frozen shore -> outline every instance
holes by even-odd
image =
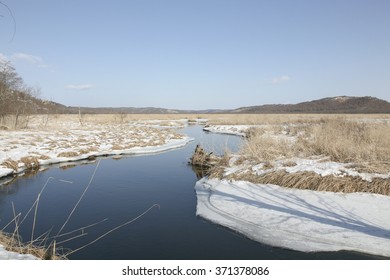
[[[358,193],[346,194],[293,189],[289,189],[273,185],[255,184],[243,181],[233,181],[210,179],[204,178],[196,183],[195,189],[197,196],[197,215],[218,224],[225,226],[259,242],[274,246],[306,252],[347,250],[390,257],[390,197],[376,194]]]
[[[36,168],[57,163],[77,161],[102,156],[141,154],[157,153],[184,146],[193,139],[186,136],[178,134],[172,130],[131,125],[122,126],[118,125],[96,125],[80,128],[45,130],[34,129],[30,130],[4,131],[0,136],[0,177],[21,173],[30,168]]]
[[[207,126],[203,128],[203,130],[208,132],[215,133],[226,134],[240,136],[244,137],[245,136],[247,131],[251,126],[249,125],[210,125],[212,126]]]

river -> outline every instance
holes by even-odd
[[[82,199],[62,231],[66,233],[97,223],[93,226],[56,239],[58,245],[75,252],[68,255],[68,259],[101,259],[106,260],[161,259],[368,259],[376,257],[351,252],[305,253],[271,247],[248,239],[230,230],[211,223],[196,216],[196,198],[194,186],[198,178],[192,169],[187,163],[198,143],[216,153],[221,153],[226,149],[236,151],[242,141],[241,137],[204,133],[201,126],[189,126],[180,131],[196,139],[183,148],[151,155],[126,156],[119,159],[110,157],[104,158],[85,164],[78,164],[72,168],[53,166],[44,171],[32,175],[19,177],[11,184],[0,187],[0,229],[13,219],[13,204],[16,213],[21,213],[21,221],[33,204],[46,182],[46,187],[40,196],[33,239],[47,233],[46,242],[59,231],[69,216],[78,200]],[[31,240],[34,208],[19,228],[19,233],[25,241]],[[153,208],[140,218],[104,236],[108,232],[140,215],[151,207]],[[91,179],[91,183],[84,196],[82,195]],[[13,230],[12,225],[7,228],[8,232]],[[92,242],[90,246],[83,247]],[[73,239],[63,243],[67,239]]]

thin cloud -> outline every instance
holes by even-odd
[[[5,54],[0,53],[0,62],[7,62],[8,60],[7,56],[3,55]]]
[[[16,60],[22,60],[32,64],[40,64],[44,61],[43,60],[41,57],[33,55],[22,53],[14,53],[11,57],[11,59]]]
[[[42,57],[24,53],[14,53],[11,57],[12,60],[19,60],[24,61],[30,64],[35,65],[40,68],[46,68],[50,67],[48,65],[44,63],[44,61]]]
[[[70,84],[66,86],[66,89],[73,90],[81,91],[84,90],[88,90],[94,88],[94,85],[90,84]]]
[[[288,75],[284,75],[279,77],[274,77],[271,81],[272,84],[277,85],[275,84],[280,84],[288,81],[291,80],[291,77],[287,76]]]

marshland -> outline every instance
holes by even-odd
[[[0,197],[0,213],[1,243],[9,250],[32,254],[39,258],[99,259],[299,259],[364,259],[390,257],[385,245],[389,238],[389,154],[390,117],[386,115],[255,114],[251,115],[210,114],[206,115],[136,115],[132,114],[88,115],[32,115],[26,128],[3,130],[1,134],[2,183]],[[198,145],[216,160],[204,170],[188,164]]]

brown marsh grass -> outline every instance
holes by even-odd
[[[20,237],[18,237],[13,234],[7,234],[3,232],[0,231],[0,243],[4,246],[7,251],[16,252],[20,254],[30,254],[38,258],[43,260],[46,259],[62,259],[62,257],[61,256],[48,251],[48,249],[43,246],[39,246],[33,245],[30,243],[23,243],[20,241]]]
[[[359,177],[346,176],[344,177],[336,177],[331,175],[327,176],[322,176],[313,172],[305,172],[289,173],[284,171],[268,172],[260,176],[252,173],[241,174],[229,176],[228,179],[249,181],[253,183],[264,184],[273,184],[289,188],[294,188],[299,189],[321,191],[340,192],[344,193],[361,192],[373,193],[385,195],[390,195],[390,179],[374,178],[371,182],[363,180]]]
[[[210,121],[216,124],[242,124],[242,121],[255,125],[263,124],[259,127],[252,127],[248,132],[242,148],[239,153],[239,162],[249,161],[253,165],[264,163],[267,170],[273,167],[272,161],[283,160],[289,166],[295,165],[293,158],[299,158],[322,157],[328,161],[350,163],[350,167],[360,172],[390,174],[390,116],[386,115],[261,115],[259,116],[244,116],[231,121]],[[347,176],[341,177],[319,175],[313,172],[306,172],[288,173],[284,171],[271,171],[262,175],[256,175],[248,169],[248,172],[226,176],[225,179],[244,180],[256,183],[273,184],[293,188],[339,192],[366,192],[390,195],[390,179],[375,178],[370,182],[358,177]],[[223,178],[224,165],[214,167],[211,177]]]
[[[321,121],[293,127],[296,130],[294,138],[283,137],[279,137],[275,134],[265,132],[263,128],[252,128],[250,136],[246,141],[243,150],[240,152],[247,157],[256,159],[260,161],[264,161],[295,157],[301,157],[320,156],[329,157],[331,161],[356,163],[377,165],[390,162],[390,123],[370,123],[348,120],[344,118],[330,118],[321,120]]]

